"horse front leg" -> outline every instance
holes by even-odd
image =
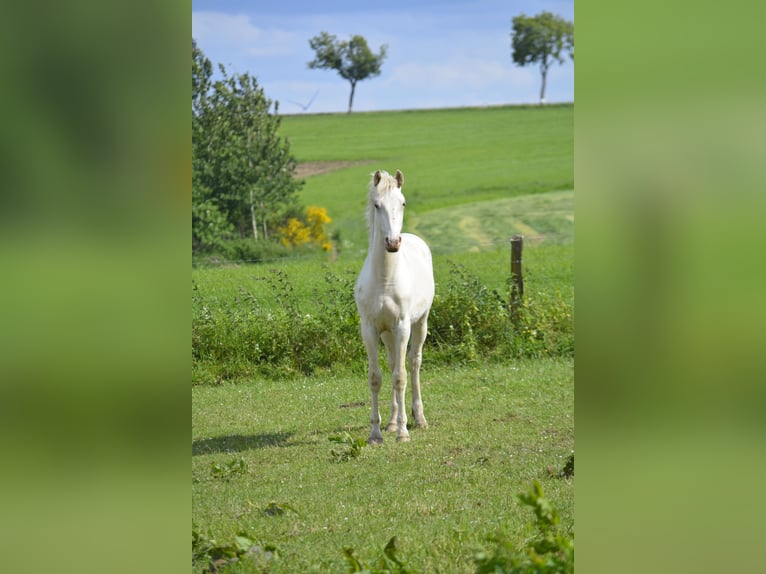
[[[386,350],[387,360],[389,371],[393,374],[395,367],[396,352],[395,351],[395,339],[393,333],[389,331],[387,331],[381,334],[381,339],[383,340]],[[385,429],[386,431],[391,432],[397,431],[398,406],[396,398],[396,389],[395,385],[392,385],[392,393],[390,417]]]
[[[378,363],[378,335],[376,329],[371,325],[363,323],[362,328],[362,334],[368,357],[368,380],[371,396],[371,426],[370,435],[368,439],[368,444],[383,444],[383,438],[380,427],[380,417],[378,401],[379,393],[382,383],[382,375]]]
[[[410,439],[407,427],[407,417],[405,405],[405,395],[407,380],[406,364],[407,346],[409,339],[411,326],[408,318],[400,322],[395,330],[393,347],[394,353],[394,367],[392,370],[392,375],[394,392],[394,401],[396,404],[397,420],[396,418],[397,430],[397,441],[409,441]]]

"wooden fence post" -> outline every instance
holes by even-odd
[[[515,325],[518,320],[518,310],[523,298],[524,289],[523,285],[522,262],[523,236],[516,233],[510,241],[511,243],[511,285],[510,300],[511,318]]]

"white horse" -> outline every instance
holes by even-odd
[[[382,382],[382,376],[378,361],[379,338],[385,345],[393,382],[391,414],[386,430],[397,431],[397,441],[409,441],[405,403],[407,376],[404,357],[408,355],[412,386],[412,415],[417,427],[427,427],[420,391],[420,370],[423,346],[427,333],[427,321],[434,294],[434,283],[431,253],[425,242],[417,236],[401,232],[405,202],[402,192],[403,176],[398,169],[394,177],[384,171],[375,171],[369,187],[367,214],[369,250],[355,287],[355,298],[361,321],[361,330],[368,357],[368,378],[371,395],[371,430],[368,443],[382,443],[378,397]],[[411,346],[407,354],[408,340]]]

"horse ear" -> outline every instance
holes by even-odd
[[[403,175],[401,171],[397,169],[395,176],[397,183],[399,188],[402,188],[403,184]]]
[[[376,187],[380,181],[381,177],[381,173],[380,170],[377,170],[374,174],[373,182]]]

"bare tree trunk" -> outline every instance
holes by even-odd
[[[253,233],[254,240],[258,242],[258,236],[257,223],[255,211],[253,191],[251,187],[250,192],[250,206],[251,222]]]
[[[540,105],[543,105],[545,102],[545,97],[546,81],[547,73],[549,65],[545,60],[541,66],[542,84],[540,94]]]
[[[264,204],[261,202],[262,221],[262,225],[263,235],[264,239],[267,240],[269,239],[268,235],[266,211]]]
[[[254,194],[252,185],[249,190],[250,200],[249,204],[254,241],[258,241],[257,221],[256,220],[254,201]],[[247,136],[248,164],[250,171],[252,171],[252,160],[249,153],[250,147],[251,138],[251,134],[248,129]]]
[[[349,115],[352,111],[353,101],[355,91],[356,81],[350,80],[351,85],[351,89],[349,101],[349,106],[348,111]]]

